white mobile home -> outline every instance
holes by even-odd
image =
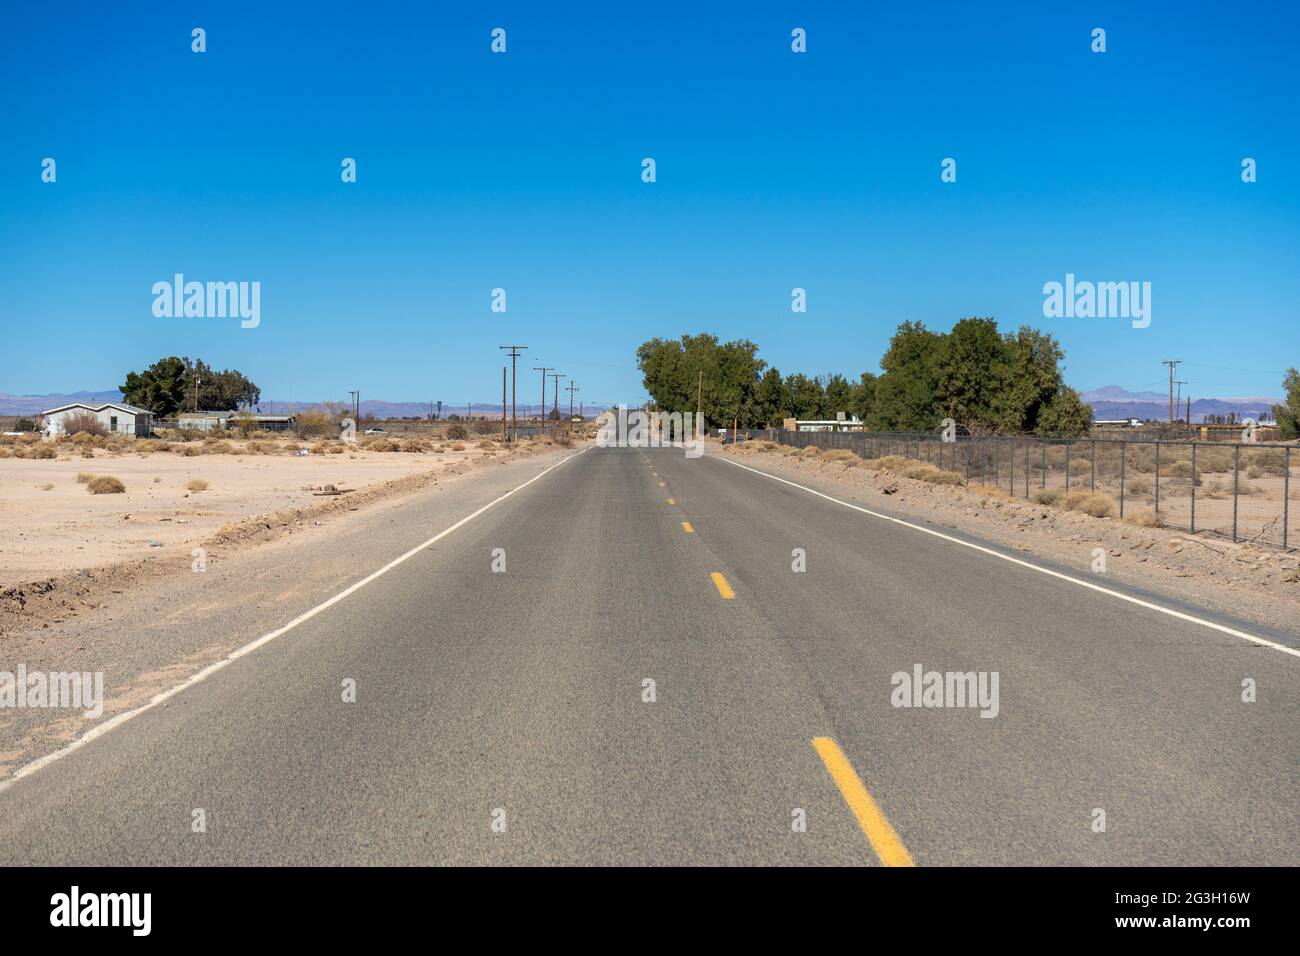
[[[44,432],[48,437],[57,437],[68,433],[66,423],[71,419],[85,414],[93,415],[109,433],[118,433],[142,437],[148,436],[151,431],[153,412],[125,403],[106,403],[95,405],[84,403],[74,403],[42,412]]]

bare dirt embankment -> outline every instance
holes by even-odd
[[[486,439],[441,442],[375,439],[355,443],[221,440],[186,442],[10,443],[0,455],[0,633],[61,622],[146,578],[190,568],[197,549],[226,551],[311,528],[335,513],[357,510],[372,501],[412,493],[472,470],[550,450],[550,439],[526,440],[511,448]]]
[[[864,460],[848,452],[796,449],[763,440],[738,446],[714,446],[712,452],[753,465],[832,494],[849,492],[866,507],[877,506],[882,513],[920,519],[973,534],[1001,545],[1038,556],[1104,583],[1107,578],[1290,632],[1300,630],[1300,554],[1212,537],[1193,536],[1158,527],[1154,512],[1139,512],[1122,521],[1099,495],[1044,495],[1045,503],[1011,496],[1004,490],[982,485],[967,486],[959,475],[923,463],[894,458]],[[1104,555],[1104,572],[1095,569]]]

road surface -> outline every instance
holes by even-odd
[[[689,461],[680,450],[588,448],[493,505],[427,530],[442,537],[198,682],[8,785],[0,794],[0,864],[1174,864],[1294,864],[1300,842],[1297,729],[1300,658],[835,503],[711,455]],[[896,672],[997,673],[997,707],[897,707]],[[1244,679],[1258,687],[1255,703],[1242,702]],[[268,617],[268,635],[292,622]]]

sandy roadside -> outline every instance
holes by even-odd
[[[937,484],[905,477],[870,461],[827,461],[817,455],[789,454],[787,447],[754,440],[737,448],[713,444],[710,451],[885,513],[963,531],[1075,570],[1082,577],[1106,578],[1291,633],[1300,632],[1300,553],[1133,524],[1114,517],[1097,517],[1032,502],[986,486],[965,487]]]
[[[170,453],[110,455],[99,449],[92,458],[65,454],[54,460],[0,459],[0,633],[58,622],[100,604],[108,593],[122,590],[136,579],[191,565],[195,549],[243,547],[317,525],[331,514],[355,510],[376,499],[407,495],[470,471],[536,454],[552,447],[538,440],[507,450],[490,441],[451,444],[438,452],[413,453],[352,449],[340,454],[232,454],[185,456]],[[122,494],[90,494],[82,475],[110,475],[127,488]]]

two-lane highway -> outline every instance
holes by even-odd
[[[578,454],[220,670],[0,791],[0,863],[771,863],[874,864],[1015,863],[1294,863],[1297,841],[1297,658],[839,505],[713,456],[688,460],[679,449],[591,449]],[[994,678],[994,707],[899,707],[895,673],[917,669]],[[1258,701],[1242,702],[1242,679],[1257,682]],[[267,620],[268,635],[288,622]]]

